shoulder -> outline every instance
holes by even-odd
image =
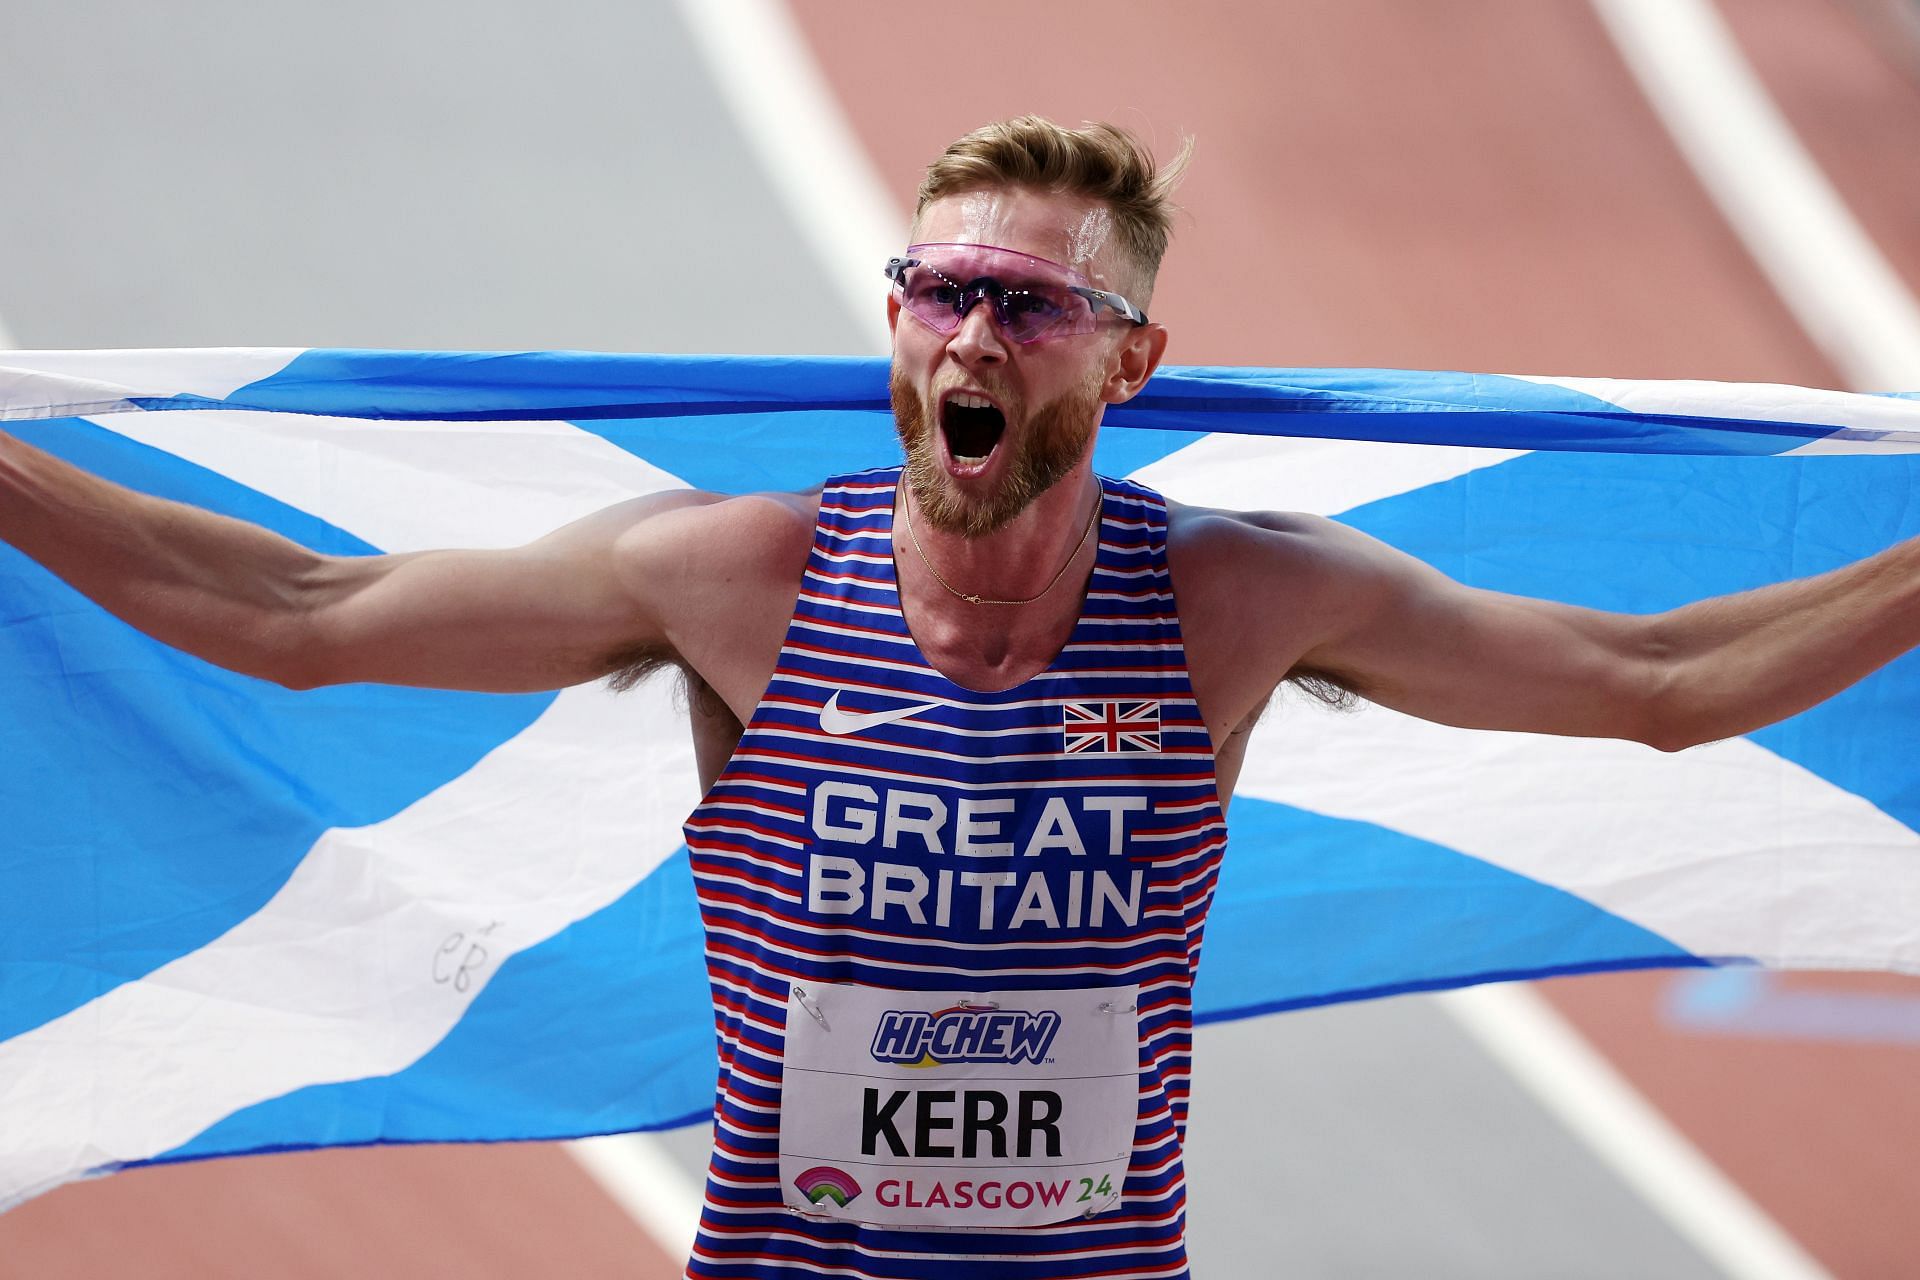
[[[1312,668],[1308,657],[1331,636],[1345,629],[1382,582],[1379,553],[1394,554],[1367,536],[1324,517],[1294,512],[1228,510],[1168,503],[1168,559],[1190,671],[1204,711],[1222,743],[1223,731],[1241,727],[1262,708],[1279,682]]]
[[[771,572],[797,577],[812,543],[820,490],[729,495],[688,490],[653,496],[623,524],[613,548],[621,570],[642,573],[654,582],[687,574],[704,575],[706,579],[742,583]]]
[[[1180,591],[1243,590],[1254,586],[1311,589],[1341,585],[1341,579],[1364,570],[1368,559],[1382,544],[1329,518],[1297,512],[1229,510],[1168,502],[1168,556],[1177,587]]]
[[[674,662],[698,675],[740,719],[749,715],[772,671],[813,542],[820,491],[731,496],[682,490],[624,528],[614,544],[615,567],[625,590],[665,639],[665,647],[640,657]]]

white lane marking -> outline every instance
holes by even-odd
[[[683,1172],[655,1137],[646,1133],[631,1133],[577,1140],[564,1144],[564,1148],[599,1184],[677,1263],[691,1255],[703,1201],[703,1188]]]
[[[1399,831],[1573,893],[1700,956],[1749,956],[1775,966],[1920,970],[1920,835],[1856,795],[1744,738],[1667,754],[1630,742],[1455,729],[1370,706],[1353,714],[1324,718],[1252,742],[1237,793]]]
[[[1331,514],[1348,510],[1375,500],[1395,496],[1522,456],[1520,451],[1362,441],[1215,434],[1205,436],[1138,470],[1132,478],[1180,502],[1233,509],[1298,511]]]
[[[843,306],[869,350],[879,355],[892,349],[885,316],[884,262],[905,246],[908,218],[895,204],[812,56],[788,6],[780,0],[677,0],[678,10],[762,172],[768,177],[833,286],[839,289]]]
[[[279,372],[306,350],[302,348],[208,348],[185,352],[173,349],[50,351],[7,351],[0,369],[18,375],[0,382],[0,403],[12,417],[70,416],[103,410],[89,405],[129,398],[195,395],[220,400],[249,384]]]
[[[218,939],[0,1046],[0,1092],[36,1102],[11,1114],[0,1158],[0,1208],[100,1166],[161,1155],[238,1110],[309,1085],[390,1075],[416,1062],[452,1029],[504,960],[611,904],[678,848],[681,819],[698,794],[691,745],[670,735],[636,733],[637,724],[670,722],[672,691],[659,684],[619,698],[593,685],[564,690],[534,724],[448,783],[381,823],[326,831],[270,902]],[[156,1092],[156,1079],[178,1082],[178,1087]]]
[[[1442,993],[1435,999],[1550,1112],[1595,1152],[1684,1238],[1736,1280],[1830,1280],[1830,1274],[1714,1166],[1533,990],[1505,983]]]
[[[1700,179],[1804,329],[1856,389],[1909,390],[1920,386],[1920,307],[1811,160],[1735,47],[1723,23],[1705,0],[1594,0],[1595,8],[1625,61]],[[1556,1017],[1545,1017],[1538,997],[1518,990],[1484,988],[1454,993],[1443,1003],[1659,1211],[1738,1280],[1823,1280],[1828,1274]],[[1846,446],[1830,438],[1795,451],[1813,453]]]
[[[1645,94],[1714,201],[1801,325],[1855,389],[1896,391],[1920,389],[1920,307],[1815,164],[1740,53],[1721,19],[1707,0],[1593,0],[1595,10]]]
[[[379,421],[234,410],[182,410],[103,415],[93,421],[106,429],[181,457],[332,522],[384,550],[397,552],[443,547],[505,547],[523,544],[566,523],[633,496],[686,486],[683,481],[596,435],[563,422],[469,423]]]
[[[775,188],[828,279],[839,290],[842,307],[868,350],[879,355],[892,349],[884,315],[885,288],[878,268],[906,242],[907,216],[897,208],[807,48],[787,6],[779,0],[678,0],[677,8],[758,164]],[[582,1158],[614,1198],[671,1254],[683,1258],[690,1255],[702,1194],[652,1142],[641,1135],[606,1141],[633,1145],[589,1147]]]

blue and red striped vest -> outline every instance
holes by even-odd
[[[1002,1277],[1185,1277],[1183,1148],[1191,1052],[1191,987],[1226,836],[1208,736],[1192,695],[1167,563],[1165,502],[1141,487],[1105,479],[1097,559],[1073,636],[1046,670],[1013,690],[980,693],[952,683],[922,659],[900,612],[891,541],[898,467],[834,479],[824,488],[815,540],[777,668],[728,765],[685,825],[704,928],[720,1055],[714,1149],[691,1277],[977,1278],[982,1258]],[[1140,1080],[1133,1154],[1120,1203],[1092,1219],[1014,1231],[919,1231],[804,1218],[783,1208],[777,1159],[785,1019],[791,987],[813,981],[926,991],[1139,986]]]

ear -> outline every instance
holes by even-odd
[[[901,307],[898,299],[890,293],[887,299],[887,320],[890,336],[896,329]]]
[[[1154,323],[1133,327],[1124,337],[1117,350],[1102,387],[1101,398],[1105,403],[1118,404],[1131,399],[1140,391],[1160,364],[1168,342],[1166,326]]]

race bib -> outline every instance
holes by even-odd
[[[1139,1102],[1137,986],[1044,992],[910,993],[855,985],[809,984],[792,988],[787,1009],[779,1165],[786,1206],[802,1214],[880,1225],[974,1229],[1034,1226],[1097,1214],[1117,1202],[1131,1157]]]

